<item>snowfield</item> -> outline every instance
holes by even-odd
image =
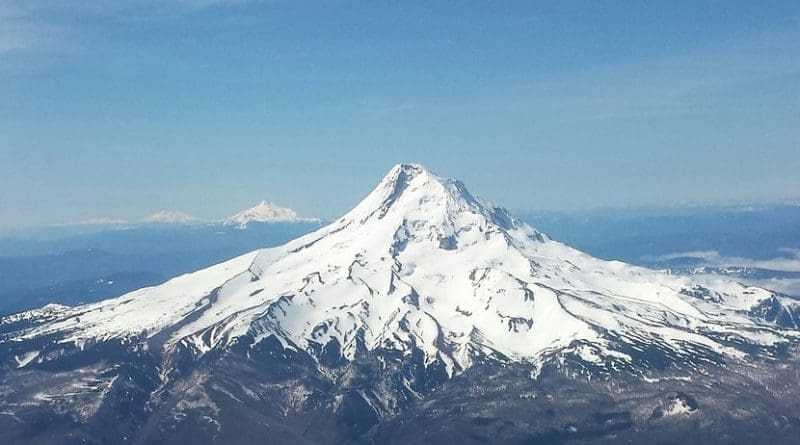
[[[299,349],[316,356],[331,348],[349,361],[362,351],[389,349],[408,354],[417,348],[424,353],[426,363],[442,362],[451,376],[467,368],[482,357],[489,355],[539,366],[544,361],[568,355],[609,370],[635,367],[631,354],[655,344],[690,363],[714,355],[741,358],[754,346],[768,354],[774,348],[797,339],[797,333],[752,311],[767,300],[781,302],[785,298],[773,292],[721,279],[697,281],[612,261],[602,261],[553,240],[513,217],[505,210],[477,199],[458,181],[440,178],[418,165],[396,165],[363,201],[341,218],[312,233],[275,248],[255,251],[209,268],[175,278],[159,286],[138,290],[114,299],[77,307],[51,306],[1,319],[0,326],[21,326],[0,338],[0,345],[13,348],[16,368],[49,359],[37,349],[25,349],[32,339],[55,338],[58,344],[78,346],[112,340],[149,343],[156,337],[166,352],[179,345],[193,349],[198,356],[230,345],[245,334],[258,340],[275,335],[286,347]]]

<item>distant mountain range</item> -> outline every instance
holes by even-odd
[[[258,246],[270,246],[280,244],[319,227],[320,220],[298,216],[293,210],[263,201],[255,206],[224,220],[205,222],[181,211],[161,211],[136,224],[114,219],[92,220],[86,224],[59,226],[31,230],[14,236],[0,237],[0,315],[16,312],[51,302],[70,305],[86,303],[120,295],[132,290],[161,283],[171,276],[192,271],[252,250]]]
[[[252,223],[317,222],[321,221],[316,218],[300,217],[293,209],[281,206],[269,201],[263,200],[252,207],[220,220],[203,220],[180,210],[162,210],[152,214],[137,222],[116,218],[95,218],[71,224],[61,224],[54,227],[85,226],[108,227],[134,227],[145,224],[180,225],[228,225],[243,228]]]
[[[214,266],[109,300],[73,307],[54,304],[0,319],[0,432],[9,443],[44,443],[57,436],[84,443],[250,443],[264,440],[275,443],[640,443],[657,438],[662,443],[794,443],[800,433],[798,367],[800,302],[774,291],[729,281],[725,276],[699,277],[671,274],[593,257],[554,240],[500,208],[474,197],[461,182],[442,178],[417,165],[396,165],[364,200],[341,218],[280,246],[252,251]],[[35,427],[46,420],[47,430]]]

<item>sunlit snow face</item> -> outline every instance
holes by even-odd
[[[479,356],[534,363],[567,357],[601,368],[623,369],[647,359],[644,350],[655,343],[663,354],[689,362],[718,355],[736,358],[745,354],[736,345],[765,349],[794,337],[792,332],[776,331],[773,325],[747,314],[749,309],[775,296],[771,292],[724,281],[701,285],[681,277],[667,275],[617,262],[601,261],[556,242],[514,219],[505,211],[476,199],[458,182],[439,178],[418,165],[397,165],[363,201],[337,221],[279,247],[257,251],[154,287],[81,308],[59,308],[20,315],[37,321],[33,327],[12,333],[10,339],[21,340],[57,335],[61,346],[119,338],[160,338],[164,349],[187,348],[199,354],[228,345],[247,333],[255,342],[274,336],[288,348],[300,348],[314,356],[320,345],[332,344],[345,359],[353,359],[359,350],[392,349],[407,353],[420,349],[427,363],[441,361],[450,374],[469,367]],[[14,356],[18,367],[40,359],[43,355],[23,347]],[[697,292],[715,298],[697,298]]]

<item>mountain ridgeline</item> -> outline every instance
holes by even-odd
[[[51,305],[0,319],[0,437],[7,443],[253,443],[298,444],[339,443],[639,443],[646,438],[657,443],[794,443],[800,432],[797,347],[800,303],[771,290],[739,284],[723,276],[701,279],[662,273],[618,262],[599,260],[549,238],[508,213],[473,196],[461,182],[440,178],[418,165],[398,165],[350,212],[320,229],[278,247],[254,251],[214,266],[108,300],[76,307]]]

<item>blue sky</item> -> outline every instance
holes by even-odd
[[[474,193],[517,211],[623,206],[758,202],[800,199],[800,1],[543,2],[484,1],[420,2],[145,0],[0,0],[0,229],[106,218],[136,220],[162,209],[181,210],[202,218],[221,218],[267,198],[311,216],[333,217],[352,207],[395,162],[419,162],[444,176],[462,178]]]

